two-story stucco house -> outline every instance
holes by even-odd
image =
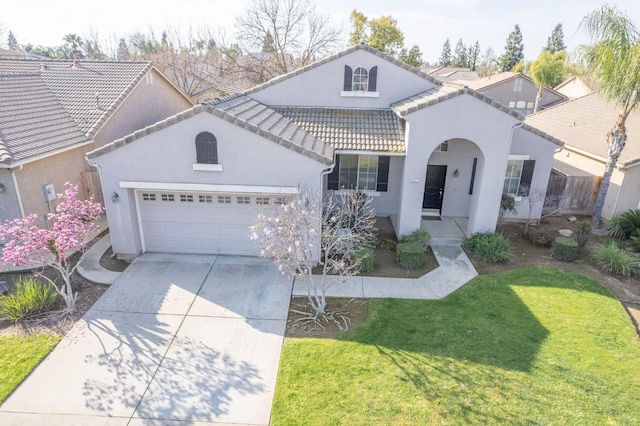
[[[256,255],[256,249],[248,237],[248,226],[254,222],[259,208],[277,204],[296,194],[301,183],[318,192],[359,189],[372,196],[377,215],[390,216],[398,235],[419,229],[424,216],[450,216],[467,218],[467,234],[495,229],[503,191],[525,199],[528,189],[546,189],[554,152],[562,146],[559,141],[523,123],[522,115],[472,89],[446,85],[368,46],[359,45],[240,94],[195,107],[89,153],[87,158],[99,167],[106,196],[106,205],[114,252],[124,258],[145,251],[157,251]],[[533,216],[540,215],[541,203],[534,206]]]
[[[55,193],[64,190],[64,182],[81,183],[82,196],[94,195],[100,199],[100,186],[95,169],[88,164],[84,155],[89,151],[192,106],[191,102],[148,62],[83,61],[37,59],[16,59],[0,58],[0,222],[36,213],[41,220],[55,208]]]

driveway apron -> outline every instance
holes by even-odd
[[[0,408],[0,425],[47,424],[77,425],[84,424],[124,425],[167,424],[183,422],[202,423],[268,424],[292,287],[291,279],[282,276],[271,262],[252,258],[193,255],[173,255],[148,253],[138,257],[85,316]]]

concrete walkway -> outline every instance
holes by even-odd
[[[356,276],[333,279],[326,293],[327,297],[354,298],[392,298],[415,299],[440,299],[455,291],[476,276],[477,272],[467,256],[459,245],[432,245],[431,247],[440,266],[422,277],[415,279]],[[307,290],[302,280],[296,279],[293,290],[293,296],[307,296]],[[314,280],[322,279],[316,276]]]
[[[215,256],[143,254],[130,265],[85,316],[5,402],[0,408],[0,425],[135,425],[222,424],[265,425],[269,422],[292,285],[291,279],[281,275],[271,261],[251,258]]]

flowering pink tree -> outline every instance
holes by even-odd
[[[60,275],[63,283],[59,284],[54,280],[42,275],[55,289],[58,294],[64,299],[66,307],[62,312],[63,316],[74,311],[77,294],[73,292],[71,284],[71,276],[81,260],[72,265],[69,258],[75,252],[84,252],[91,237],[97,230],[97,226],[93,221],[103,213],[103,207],[92,199],[83,201],[77,199],[78,187],[69,183],[65,183],[66,189],[63,194],[58,194],[59,203],[56,208],[56,212],[48,215],[51,226],[47,230],[36,225],[37,215],[32,215],[6,222],[0,229],[0,240],[6,242],[2,251],[1,262],[5,264],[10,263],[17,267],[25,267],[45,265],[54,268]]]
[[[271,257],[278,266],[281,272],[301,280],[305,283],[309,304],[314,312],[309,316],[303,316],[300,320],[316,325],[322,326],[322,322],[334,321],[342,328],[347,328],[349,319],[339,312],[331,312],[327,310],[326,292],[331,286],[345,277],[359,273],[360,260],[350,256],[351,252],[370,243],[374,232],[375,216],[370,206],[371,198],[358,191],[339,196],[330,193],[324,200],[303,187],[299,195],[287,203],[277,206],[270,215],[260,214],[256,223],[250,227],[250,239],[255,240],[261,257]],[[320,272],[314,277],[314,265],[319,265]]]

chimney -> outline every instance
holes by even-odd
[[[71,66],[71,68],[77,69],[78,67],[78,51],[75,45],[75,43],[72,48],[73,62]]]

